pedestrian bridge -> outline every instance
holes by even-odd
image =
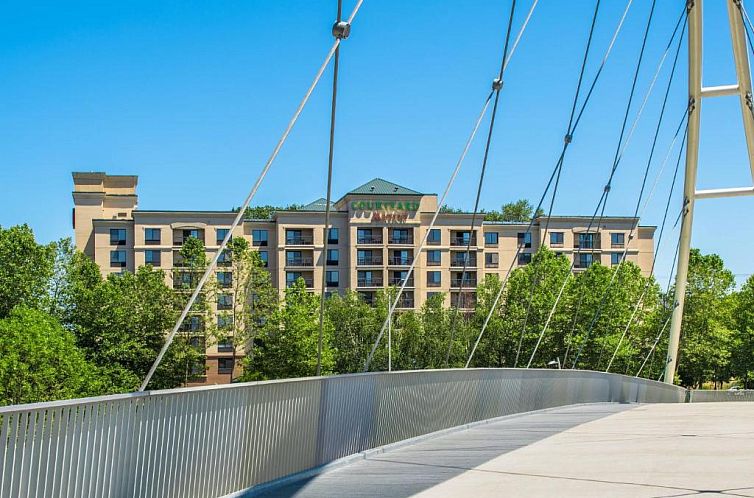
[[[682,388],[643,379],[591,371],[519,369],[461,369],[361,374],[158,391],[0,408],[0,497],[83,496],[154,497],[279,496],[409,496],[420,493],[435,496],[494,495],[499,486],[514,486],[509,494],[540,495],[559,490],[592,495],[671,496],[714,490],[752,497],[754,481],[750,470],[740,470],[741,477],[707,487],[667,480],[654,487],[642,485],[643,468],[679,470],[670,456],[692,451],[698,466],[710,469],[706,454],[721,456],[714,464],[726,466],[731,477],[742,464],[754,469],[752,446],[753,404],[681,404],[690,397]],[[636,470],[613,479],[605,473],[622,467]]]

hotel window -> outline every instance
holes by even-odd
[[[532,237],[531,232],[527,232],[523,233],[518,233],[517,238],[519,247],[530,248],[532,247]]]
[[[268,231],[266,230],[256,229],[252,231],[252,240],[254,246],[268,246]]]
[[[121,268],[126,266],[126,251],[122,250],[114,250],[110,252],[110,266],[113,267],[121,267]]]
[[[223,288],[227,288],[232,286],[232,272],[217,272],[217,280],[219,285]]]
[[[589,253],[585,253],[587,254],[579,254],[578,257],[578,263],[577,267],[580,268],[589,268],[593,263],[593,254]]]
[[[259,253],[258,253],[264,267],[268,267],[268,252],[266,251],[259,251]]]
[[[197,229],[187,229],[182,231],[183,240],[185,241],[186,239],[191,238],[201,239],[200,235],[200,231]]]
[[[621,261],[623,258],[623,253],[619,252],[613,252],[615,253],[611,253],[611,264],[614,265],[619,265]]]
[[[227,330],[232,328],[233,324],[233,316],[229,314],[217,314],[217,325],[220,330]]]
[[[550,245],[553,246],[562,246],[564,243],[564,233],[562,232],[551,232],[550,235]]]
[[[428,250],[427,253],[427,266],[437,266],[441,265],[441,250]]]
[[[330,228],[328,231],[328,244],[338,244],[339,242],[339,232],[338,228]]]
[[[231,252],[226,249],[227,250],[223,250],[219,257],[217,262],[218,266],[228,266],[232,263],[232,259]]]
[[[337,249],[328,249],[327,253],[326,264],[329,265],[338,265],[339,263],[339,250]]]
[[[625,243],[625,234],[621,232],[619,233],[611,233],[611,246],[614,248],[620,248],[624,247]]]
[[[230,374],[233,372],[234,362],[233,358],[218,358],[218,374]]]
[[[331,287],[339,287],[339,272],[336,270],[328,270],[326,273],[326,286]]]
[[[232,309],[233,305],[233,296],[230,294],[219,294],[217,301],[217,308],[220,310],[228,310]]]
[[[411,239],[411,231],[408,229],[390,229],[390,243],[397,244],[408,244],[413,242]]]
[[[485,256],[485,267],[490,268],[497,268],[499,265],[499,254],[497,253],[486,253]]]
[[[499,236],[498,232],[485,232],[484,236],[485,238],[485,245],[498,245],[499,241]]]
[[[110,229],[110,245],[126,245],[126,229]]]
[[[181,325],[180,330],[182,332],[199,332],[203,330],[203,323],[201,317],[196,315],[191,315],[186,318]]]
[[[228,233],[230,229],[224,228],[219,228],[217,229],[216,230],[216,243],[217,245],[221,245],[225,237]],[[231,240],[233,239],[229,239],[229,241]]]
[[[590,233],[581,233],[578,237],[578,248],[583,248],[590,249],[594,248],[594,234]]]
[[[531,263],[532,258],[532,254],[530,253],[519,253],[518,258],[518,264],[521,265],[525,265]]]
[[[161,229],[157,228],[145,228],[145,244],[150,245],[157,245],[161,243]]]
[[[441,243],[441,230],[439,229],[431,229],[428,236],[427,243],[430,245],[440,245]]]
[[[427,271],[427,287],[437,287],[441,286],[441,271]]]
[[[161,251],[157,250],[145,250],[145,263],[154,266],[152,267],[157,267],[161,266]]]
[[[303,261],[302,251],[292,251],[288,250],[286,253],[286,261],[287,265],[302,265]]]
[[[286,283],[287,287],[291,287],[295,283],[297,279],[302,277],[302,273],[300,272],[286,272]]]
[[[232,340],[232,338],[224,338],[226,339],[219,340],[217,346],[218,353],[219,352],[233,352],[234,348]]]

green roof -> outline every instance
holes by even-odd
[[[305,211],[325,211],[326,209],[327,202],[325,198],[320,198],[308,204],[301,207],[300,210]],[[330,205],[331,210],[334,209],[334,204],[331,200]]]
[[[416,191],[379,178],[375,178],[351,191],[347,194],[366,194],[389,195],[422,195],[421,193]]]

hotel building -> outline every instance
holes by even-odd
[[[633,238],[628,235],[640,220],[632,217],[604,217],[598,231],[594,227],[587,231],[590,218],[582,216],[552,216],[544,241],[544,219],[536,219],[530,234],[525,233],[528,223],[486,222],[479,217],[470,231],[472,213],[441,213],[429,234],[425,250],[419,255],[420,243],[427,232],[438,201],[437,194],[426,194],[380,179],[373,179],[332,203],[327,253],[324,254],[324,234],[325,199],[320,199],[293,211],[278,211],[269,219],[246,219],[236,228],[231,236],[247,238],[268,265],[273,285],[282,291],[300,277],[313,292],[321,292],[322,272],[326,272],[327,292],[355,289],[370,303],[378,290],[393,285],[400,286],[414,258],[419,258],[401,299],[400,308],[419,308],[428,297],[436,293],[445,293],[447,306],[474,307],[476,285],[489,273],[504,277],[520,246],[514,268],[526,265],[543,242],[570,260],[576,257],[574,271],[580,271],[596,262],[608,266],[617,264],[627,246],[627,259],[637,264],[645,275],[649,274],[654,252],[654,226],[639,226]],[[73,221],[76,246],[98,264],[104,274],[129,271],[146,264],[166,270],[166,278],[171,280],[175,257],[186,237],[196,237],[203,241],[210,258],[217,250],[237,213],[229,211],[138,210],[137,177],[93,172],[74,172]],[[231,352],[221,351],[214,345],[207,349],[207,383],[226,382],[232,368]],[[466,249],[469,239],[472,245],[462,294],[459,298]],[[233,279],[221,268],[217,268],[218,279]]]

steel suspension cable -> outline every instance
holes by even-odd
[[[333,79],[332,86],[328,161],[326,195],[322,259],[322,273],[319,318],[319,326],[317,348],[317,356],[316,375],[320,377],[321,373],[324,326],[324,316],[327,285],[327,262],[329,239],[333,164],[334,152],[334,143],[336,112],[339,66],[340,44],[335,49],[333,65]],[[342,0],[337,0],[337,8],[336,21],[333,27],[333,36],[341,40],[346,39],[350,33],[350,26],[342,22]]]
[[[418,255],[424,250],[430,231],[434,227],[442,206],[457,176],[490,104],[495,91],[493,89],[485,99],[483,107],[467,140],[461,155],[458,160],[432,218],[418,249]],[[365,362],[364,371],[368,371],[370,365],[377,348],[384,334],[388,324],[403,292],[419,258],[415,257],[412,262],[394,300],[388,309],[388,314],[386,319]],[[538,0],[534,0],[525,20],[521,27],[514,43],[503,66],[505,70],[510,62],[521,38],[528,24],[534,10],[538,3]]]
[[[599,6],[598,2],[593,16],[586,47],[583,57],[575,94],[571,108],[564,147],[564,149],[569,145],[573,130],[573,123],[580,94],[589,53]],[[529,292],[529,297],[525,315],[518,343],[513,368],[517,367],[532,305],[534,290],[538,284],[539,276],[537,272],[533,277]],[[546,240],[547,234],[561,175],[563,158],[563,154],[556,167],[557,173],[546,220],[542,243]],[[531,214],[535,217],[540,208]]]
[[[445,367],[447,368],[455,334],[455,328],[461,305],[465,304],[464,293],[464,285],[467,279],[467,270],[470,257],[471,247],[474,237],[474,232],[485,175],[496,117],[500,94],[503,84],[503,79],[516,4],[516,0],[512,0],[506,32],[502,58],[497,78],[493,82],[494,99],[481,168],[469,231],[469,236],[464,255],[464,259],[455,310],[450,322],[450,334],[444,362]]]
[[[609,372],[609,371],[626,336],[644,298],[651,285],[653,276],[663,237],[672,198],[677,180],[679,168],[686,139],[686,134],[684,131],[684,138],[681,144],[672,180],[667,199],[657,243],[657,249],[655,252],[647,281],[634,307],[631,315],[625,327],[611,358],[604,372]],[[688,122],[687,120],[686,131],[688,127]]]
[[[643,59],[656,3],[656,0],[653,0],[650,10],[642,41],[641,48],[637,62],[622,124],[617,147],[610,174],[595,212],[590,221],[585,233],[589,234],[596,218],[596,214],[599,210],[600,215],[597,224],[597,234],[599,234],[601,223],[607,203],[611,188],[611,184],[620,162],[621,155],[620,154],[621,149],[639,74]],[[578,257],[581,253],[581,248],[579,244],[568,273],[565,278],[543,328],[538,338],[533,351],[526,368],[529,368],[535,357],[539,347],[560,301],[569,280]]]
[[[647,205],[653,194],[659,175],[656,178],[655,183],[643,208],[641,206],[642,201],[650,168],[653,160],[659,135],[667,106],[669,96],[673,81],[686,25],[684,24],[677,45],[671,70],[663,99],[659,116],[643,176],[641,187],[635,208],[633,217],[637,220],[632,228],[628,238],[629,244],[638,228],[638,219],[642,217]],[[589,339],[594,327],[601,316],[607,301],[608,293],[617,279],[622,280],[621,269],[626,259],[628,251],[628,244],[626,244],[624,250],[607,286],[603,289],[598,307],[594,314],[587,330],[585,341]],[[683,116],[676,130],[671,146],[675,143],[683,123],[687,117],[687,113],[685,109]],[[586,341],[580,347],[577,353],[573,368],[575,368]],[[575,313],[576,317],[583,299],[583,295],[579,300]],[[678,25],[668,45],[670,47]],[[660,171],[664,170],[664,162]],[[573,334],[573,330],[569,335]]]
[[[144,391],[156,370],[191,308],[201,292],[209,277],[216,267],[219,258],[227,246],[236,227],[240,224],[246,209],[250,204],[279,153],[326,69],[333,57],[342,40],[336,39],[327,54],[322,64],[316,73],[313,80],[299,104],[288,124],[258,176],[249,193],[240,208],[226,235],[204,273],[170,333],[169,333],[163,346],[141,385],[138,391]],[[358,0],[348,19],[347,23],[350,25],[360,9],[364,0]]]
[[[535,209],[535,213],[540,210],[549,190],[562,167],[566,152],[590,99],[597,82],[608,59],[618,35],[622,27],[633,0],[629,0],[608,47],[603,57],[586,96],[575,119],[572,114],[569,120],[569,130],[564,138],[564,146],[537,205]],[[510,265],[487,315],[464,368],[468,368],[501,297],[522,248],[520,243]],[[597,0],[593,16],[582,69],[583,73],[592,39],[597,15],[601,1]],[[532,217],[528,225],[525,233],[530,233],[536,218]],[[573,109],[578,105],[574,102]]]

